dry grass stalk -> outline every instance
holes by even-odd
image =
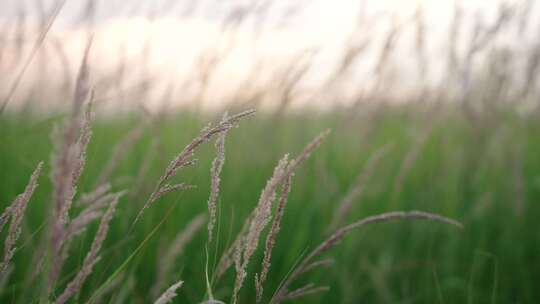
[[[0,216],[0,232],[1,232],[8,219],[12,212],[13,207],[15,202],[12,203],[12,204],[6,207]]]
[[[73,107],[73,112],[70,120],[65,123],[62,135],[59,128],[53,129],[53,139],[55,150],[52,156],[52,166],[51,177],[53,188],[53,207],[51,223],[51,231],[50,250],[51,250],[48,288],[51,292],[60,273],[64,260],[62,256],[66,230],[69,223],[69,214],[76,191],[77,184],[85,164],[87,146],[91,137],[91,107],[93,94],[90,93],[88,62],[88,57],[91,43],[89,42],[85,51],[82,63],[79,71],[75,88]],[[90,100],[86,106],[86,111],[81,115],[81,109],[89,96]]]
[[[74,161],[75,163],[72,179],[72,185],[75,190],[78,183],[79,179],[86,164],[86,151],[92,135],[91,124],[92,119],[91,104],[87,105],[82,122],[82,126],[80,135],[76,145],[75,146],[76,153]],[[69,202],[72,203],[72,201]]]
[[[96,188],[91,192],[82,194],[76,204],[78,207],[91,204],[101,198],[112,189],[110,183],[106,183],[101,185]]]
[[[203,302],[200,303],[202,304],[225,304],[224,302],[219,300],[214,299],[210,299],[208,300],[207,300]]]
[[[53,156],[53,167],[51,175],[53,186],[53,199],[55,206],[53,211],[51,239],[52,261],[49,276],[49,288],[52,288],[60,272],[63,260],[60,256],[64,244],[66,228],[69,224],[69,212],[71,208],[76,189],[77,182],[84,167],[85,163],[85,152],[91,133],[89,126],[90,122],[90,114],[85,115],[85,116],[79,140],[75,141],[72,140],[72,132],[75,133],[75,129],[66,130],[64,141],[63,148]],[[72,123],[73,127],[78,124]],[[85,112],[89,113],[89,109]]]
[[[174,192],[180,190],[185,190],[195,188],[195,187],[196,186],[183,183],[179,183],[179,184],[172,185],[166,184],[161,188],[158,194],[161,196],[168,193]]]
[[[288,299],[291,294],[289,290],[290,284],[302,274],[305,273],[307,268],[313,269],[313,265],[312,260],[317,257],[336,246],[348,233],[363,226],[375,223],[382,222],[407,219],[408,220],[424,220],[435,221],[453,225],[460,228],[464,228],[460,222],[439,215],[418,211],[410,211],[408,212],[398,211],[396,212],[390,212],[378,215],[368,217],[345,226],[339,229],[317,247],[308,255],[304,258],[294,270],[286,279],[276,292],[270,302],[271,303],[280,303]]]
[[[344,218],[348,213],[352,207],[353,203],[361,196],[365,189],[366,184],[373,174],[381,159],[386,154],[388,150],[388,146],[383,146],[376,151],[367,161],[361,173],[357,177],[353,185],[349,190],[346,195],[339,204],[337,209],[333,216],[330,226],[330,230],[334,230]]]
[[[93,267],[99,260],[100,258],[98,254],[107,235],[109,228],[110,221],[111,221],[118,203],[119,195],[117,195],[113,201],[112,201],[104,215],[102,216],[100,224],[93,241],[90,249],[85,258],[82,266],[75,278],[70,282],[59,297],[55,300],[55,304],[62,304],[66,302],[81,289],[82,286],[87,277],[92,273]]]
[[[311,154],[322,142],[325,137],[329,134],[329,129],[319,135],[305,147],[298,157],[289,162],[287,154],[280,160],[275,168],[272,176],[268,181],[260,196],[259,201],[249,218],[249,228],[245,234],[243,247],[241,243],[235,244],[241,248],[242,252],[241,256],[237,250],[235,258],[236,272],[236,276],[232,299],[233,304],[238,302],[238,293],[242,286],[247,274],[247,268],[250,260],[258,246],[260,235],[270,220],[272,215],[271,208],[276,195],[276,189],[287,179],[293,176],[295,171],[301,163],[307,159]],[[270,252],[265,253],[270,257]],[[269,237],[275,239],[275,235]]]
[[[275,198],[275,190],[280,184],[283,178],[286,174],[286,169],[288,162],[288,155],[285,155],[278,163],[274,170],[272,177],[268,180],[266,185],[262,192],[258,203],[255,209],[245,237],[245,244],[242,246],[238,246],[236,254],[235,262],[237,273],[233,292],[232,303],[237,303],[239,290],[240,290],[247,275],[247,268],[249,261],[257,248],[260,235],[263,230],[269,221],[271,216],[271,210],[272,204]],[[239,251],[243,252],[240,255]]]
[[[232,303],[236,303],[237,299],[237,295],[247,274],[243,262],[243,251],[246,245],[247,237],[247,230],[245,234],[238,236],[238,241],[233,244],[234,245],[233,250],[234,250],[232,259],[234,263],[236,275],[234,288],[232,298]]]
[[[3,260],[0,264],[0,276],[4,276],[12,259],[16,250],[15,245],[20,235],[22,222],[28,203],[38,185],[37,181],[42,169],[43,162],[40,162],[32,174],[24,192],[18,195],[10,206],[3,212],[11,215],[11,220],[7,236],[4,245],[4,256]],[[9,212],[5,212],[8,210],[9,208]]]
[[[300,274],[303,274],[308,272],[314,269],[321,267],[328,267],[334,264],[335,260],[330,258],[328,259],[324,259],[313,262],[307,265]]]
[[[200,214],[190,221],[190,222],[175,238],[164,255],[159,257],[157,265],[157,276],[156,281],[152,289],[152,293],[157,296],[158,292],[160,291],[172,270],[174,269],[175,261],[183,252],[185,250],[186,246],[193,238],[198,231],[203,225],[206,220],[206,216],[204,214]]]
[[[111,193],[107,194],[96,200],[82,211],[80,212],[78,216],[72,219],[67,227],[64,237],[64,242],[68,242],[74,237],[79,234],[83,232],[90,223],[97,219],[101,217],[103,213],[103,209],[110,205],[116,201],[125,194],[125,190],[117,193]]]
[[[213,137],[229,130],[237,125],[240,120],[255,113],[255,110],[249,110],[229,117],[213,127],[209,126],[203,129],[197,137],[190,143],[171,161],[164,174],[159,180],[154,190],[143,207],[139,212],[135,219],[133,225],[138,222],[145,210],[164,194],[175,190],[166,183],[175,176],[180,169],[193,164],[195,162],[192,158],[196,149],[201,145],[209,140]]]
[[[8,284],[12,274],[13,274],[15,267],[12,265],[8,265],[5,270],[5,271],[0,274],[0,290],[6,290],[7,284]]]
[[[88,41],[84,51],[82,60],[78,72],[76,80],[75,85],[73,100],[73,109],[74,117],[76,117],[79,113],[82,108],[84,103],[87,99],[90,94],[91,88],[90,77],[89,60],[89,56],[92,44],[92,37]]]
[[[183,281],[178,281],[178,282],[169,287],[154,303],[155,304],[163,304],[170,303],[172,300],[177,294],[176,295],[176,290],[180,288],[183,284]]]
[[[284,297],[284,300],[292,300],[309,295],[316,294],[314,293],[326,292],[330,290],[329,286],[325,286],[315,287],[315,284],[311,283],[290,292]]]
[[[125,157],[127,153],[134,144],[142,137],[145,125],[141,124],[137,127],[132,129],[121,141],[117,143],[113,149],[111,156],[108,161],[104,168],[101,172],[97,180],[97,186],[101,185],[105,183],[109,180],[112,173],[117,168],[119,164]]]
[[[255,276],[256,298],[257,303],[261,301],[263,293],[263,287],[265,282],[271,265],[270,261],[273,248],[275,244],[277,236],[280,230],[280,226],[288,196],[290,192],[292,180],[292,176],[289,176],[285,182],[282,188],[278,204],[273,221],[272,220],[272,225],[266,239],[265,245],[264,256],[262,263],[261,271],[260,275],[256,274]]]
[[[312,140],[303,150],[298,157],[292,160],[287,167],[287,176],[292,175],[301,163],[305,161],[306,159],[310,157],[311,153],[319,147],[322,143],[325,138],[330,134],[330,130],[325,130]]]
[[[209,219],[208,222],[208,243],[212,243],[212,235],[213,229],[215,225],[216,219],[216,209],[217,199],[219,194],[220,188],[220,177],[221,173],[225,160],[225,139],[228,131],[226,131],[220,134],[219,134],[215,142],[216,156],[212,164],[211,171],[211,183],[210,196],[208,202]],[[227,119],[225,114],[222,121]]]

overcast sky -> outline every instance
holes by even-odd
[[[224,17],[230,11],[258,3],[262,6],[270,8],[271,12],[278,15],[294,14],[304,22],[342,23],[358,12],[359,8],[363,6],[370,13],[381,11],[389,12],[393,14],[406,14],[415,10],[418,5],[422,5],[427,12],[426,16],[436,19],[451,14],[454,1],[450,0],[363,0],[314,0],[310,1],[302,0],[288,1],[290,0],[228,1],[206,0],[151,0],[90,0],[96,8],[98,20],[102,21],[110,18],[143,17],[153,16],[158,17],[184,17],[188,15],[196,15],[212,20],[218,20]],[[0,16],[7,18],[14,18],[23,11],[28,15],[39,16],[40,11],[47,11],[57,2],[62,0],[1,0],[0,5]],[[76,24],[80,19],[83,9],[89,1],[83,0],[67,0],[60,17],[63,24]],[[479,9],[486,14],[492,13],[497,7],[497,0],[460,0],[460,5],[466,9]],[[525,3],[527,0],[505,0],[506,3]]]
[[[225,35],[234,35],[233,46],[219,71],[215,71],[216,92],[223,94],[223,88],[231,88],[235,79],[239,84],[246,79],[259,62],[266,62],[269,74],[265,76],[261,68],[262,78],[269,77],[281,64],[288,65],[301,52],[316,50],[317,55],[311,59],[314,69],[310,76],[313,84],[328,75],[345,48],[351,43],[358,43],[367,38],[381,43],[386,36],[392,23],[407,24],[420,6],[426,23],[427,56],[436,59],[446,52],[449,26],[454,12],[454,1],[448,0],[327,0],[297,1],[285,0],[235,1],[201,0],[193,1],[171,0],[94,0],[90,2],[83,0],[67,0],[50,35],[50,40],[59,39],[72,64],[78,63],[87,35],[84,19],[84,8],[91,2],[96,10],[94,29],[95,38],[92,49],[96,70],[105,70],[114,64],[119,55],[135,57],[143,53],[145,45],[150,45],[151,51],[148,57],[149,69],[175,80],[181,75],[189,77],[201,54],[208,50],[219,51],[223,43],[223,23],[225,19],[237,16],[256,3],[254,16],[246,24]],[[24,15],[28,26],[43,13],[47,14],[58,0],[0,0],[0,24],[15,26],[17,19]],[[489,24],[496,16],[498,6],[495,0],[463,0],[459,2],[465,14],[464,26],[470,28],[474,21],[480,19]],[[412,46],[414,42],[414,26],[400,34],[399,53],[395,60],[401,69],[407,72],[408,76],[399,81],[405,86],[416,81],[411,72],[416,64]],[[520,12],[529,11],[534,15],[531,19],[535,21],[539,7],[523,8],[526,3],[534,4],[535,0],[509,0],[505,2],[517,6]],[[375,52],[365,54],[365,63],[357,67],[358,74],[365,78],[376,58]],[[259,19],[265,17],[262,33],[254,40],[253,29]],[[440,60],[434,60],[429,66],[436,73],[445,64]],[[374,26],[368,26],[358,21],[360,16],[365,16]],[[537,24],[531,24],[532,38],[536,42]]]

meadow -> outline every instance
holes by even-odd
[[[540,126],[536,117],[524,118],[507,111],[494,128],[479,130],[450,109],[430,120],[420,111],[398,107],[386,110],[374,121],[341,113],[276,116],[260,113],[243,121],[227,135],[226,156],[221,177],[215,240],[208,250],[209,273],[214,273],[217,261],[239,231],[244,220],[255,205],[278,160],[286,153],[297,155],[305,144],[326,128],[332,132],[295,174],[275,246],[263,301],[267,301],[298,261],[339,227],[369,216],[391,211],[423,210],[452,218],[464,224],[463,229],[435,222],[415,221],[398,221],[367,226],[351,233],[339,244],[323,255],[329,264],[305,274],[293,285],[299,287],[309,283],[330,287],[327,291],[295,300],[300,303],[328,303],[338,299],[344,303],[366,302],[371,303],[536,303],[539,298],[536,286],[539,272],[540,238],[535,228],[540,211],[535,202],[540,190],[537,132]],[[102,257],[76,298],[80,302],[99,300],[106,303],[147,302],[154,299],[159,266],[172,242],[198,214],[207,217],[211,165],[215,152],[211,143],[196,153],[197,164],[182,170],[176,180],[192,184],[197,187],[164,195],[149,208],[131,231],[131,224],[169,161],[210,121],[219,121],[220,117],[185,112],[160,119],[159,133],[146,126],[129,144],[110,175],[113,191],[128,189],[120,200],[101,253]],[[2,115],[0,130],[1,202],[9,202],[22,190],[40,159],[46,162],[36,190],[30,201],[9,279],[3,281],[2,301],[18,303],[40,302],[46,280],[36,275],[36,260],[45,249],[47,219],[51,212],[50,156],[53,147],[50,138],[51,128],[65,117],[57,116],[36,117],[30,114]],[[196,227],[169,269],[162,289],[180,279],[184,282],[176,299],[178,303],[197,303],[208,299],[205,276],[207,233],[204,224]],[[91,192],[116,146],[145,121],[139,116],[132,115],[119,119],[96,119],[87,153],[87,164],[76,192]],[[56,291],[73,277],[90,247],[98,223],[91,223],[87,232],[74,240]],[[249,265],[248,277],[240,294],[240,302],[255,302],[253,275],[259,269],[263,251],[260,247]],[[214,298],[229,302],[235,275],[230,269],[220,280],[211,283]],[[351,208],[335,223],[335,216],[342,201],[353,192]],[[143,166],[144,178],[137,181]]]
[[[355,8],[323,2],[311,7],[285,6],[269,1],[219,6],[185,1],[180,5],[164,3],[149,11],[134,1],[113,8],[91,0],[80,6],[62,0],[30,7],[6,3],[4,9],[17,9],[18,15],[3,17],[0,39],[0,89],[0,259],[0,303],[272,303],[540,303],[540,235],[538,231],[540,188],[540,84],[540,46],[536,40],[538,10],[530,0],[505,2],[477,8],[456,0],[452,13],[427,1],[409,5],[389,2],[390,11],[378,11],[374,2],[363,2]],[[318,14],[331,17],[318,23]]]

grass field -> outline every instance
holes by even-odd
[[[239,231],[244,220],[256,205],[261,192],[279,159],[287,152],[294,158],[315,135],[329,128],[331,133],[317,151],[297,170],[274,250],[262,302],[268,302],[274,291],[298,261],[328,236],[333,215],[372,155],[386,146],[371,174],[366,174],[363,192],[354,199],[352,208],[339,223],[338,227],[368,216],[390,211],[419,210],[439,214],[462,222],[465,229],[428,221],[399,221],[366,226],[346,236],[343,242],[323,255],[333,259],[333,265],[305,273],[292,287],[300,287],[308,283],[330,287],[330,291],[297,299],[295,303],[374,303],[538,303],[540,299],[540,235],[538,231],[540,188],[540,123],[536,117],[523,118],[509,112],[497,117],[494,124],[479,127],[466,121],[460,114],[445,110],[429,120],[417,111],[397,109],[385,111],[374,119],[372,115],[353,117],[340,113],[289,115],[275,117],[261,113],[244,120],[227,134],[226,159],[221,176],[221,190],[218,201],[217,239],[208,248],[209,274],[214,273],[217,261]],[[192,184],[197,187],[165,195],[149,208],[131,231],[132,222],[171,159],[184,148],[205,124],[221,118],[184,113],[162,119],[158,132],[147,126],[112,173],[113,190],[129,190],[121,199],[101,252],[101,259],[75,298],[80,303],[97,300],[107,303],[145,303],[155,299],[156,272],[169,244],[197,214],[207,214],[211,164],[215,154],[212,142],[196,153],[197,165],[181,170],[175,180]],[[0,301],[4,303],[29,303],[43,301],[46,278],[39,273],[32,279],[38,264],[36,258],[46,251],[47,223],[51,210],[50,158],[52,147],[50,136],[53,127],[63,117],[8,113],[0,117],[0,203],[3,210],[23,189],[39,160],[46,161],[38,187],[29,203],[8,282],[4,281]],[[180,279],[184,282],[174,303],[198,303],[208,299],[205,274],[207,230],[204,224],[175,261],[166,277],[165,288]],[[87,164],[77,188],[78,194],[92,191],[117,142],[143,121],[138,117],[102,118],[98,117],[93,126],[94,133],[87,152]],[[80,268],[98,225],[97,221],[83,234],[74,240],[54,294],[59,294]],[[259,271],[264,244],[259,244],[240,295],[240,303],[255,303],[254,274]],[[234,269],[230,269],[221,280],[212,282],[213,297],[229,304],[234,282]],[[151,154],[149,170],[138,180],[140,169]],[[107,286],[99,288],[113,274],[117,274]],[[151,147],[154,140],[160,140],[155,151]]]

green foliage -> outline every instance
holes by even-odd
[[[312,138],[322,130],[333,128],[332,134],[296,174],[274,252],[265,295],[267,300],[297,260],[328,236],[327,228],[333,213],[371,154],[384,144],[390,144],[391,148],[366,184],[366,190],[356,202],[343,225],[367,216],[387,211],[416,209],[436,213],[462,221],[466,228],[462,231],[427,222],[402,222],[376,225],[354,233],[327,255],[336,258],[333,267],[312,271],[303,277],[304,282],[331,286],[330,291],[303,299],[302,303],[535,303],[540,301],[537,287],[540,270],[540,235],[537,227],[540,209],[536,202],[540,197],[540,124],[536,119],[504,115],[496,127],[484,128],[464,123],[458,115],[441,115],[418,150],[418,155],[403,175],[401,190],[396,194],[394,185],[405,160],[430,122],[401,111],[389,111],[375,121],[353,120],[342,114],[286,116],[279,121],[261,114],[243,123],[228,134],[226,163],[223,168],[217,227],[219,238],[217,247],[209,248],[209,272],[213,274],[215,261],[232,241],[246,217],[257,202],[260,193],[278,160],[286,153],[296,154]],[[146,184],[137,196],[126,195],[121,200],[102,252],[102,258],[77,298],[84,303],[122,264],[121,285],[104,295],[114,303],[128,287],[130,302],[145,303],[152,300],[149,291],[155,279],[156,266],[164,249],[192,218],[206,210],[210,183],[209,173],[214,151],[212,145],[206,145],[196,156],[198,164],[181,172],[176,181],[194,184],[197,188],[166,195],[149,208],[132,233],[128,233],[131,224],[167,164],[198,132],[211,119],[186,113],[164,120],[158,132],[147,131],[114,172],[113,189],[130,189],[153,139],[158,136],[161,144],[145,178]],[[46,220],[51,211],[51,188],[48,177],[51,146],[49,135],[58,118],[31,117],[27,114],[0,115],[0,201],[2,209],[24,188],[30,174],[40,159],[46,161],[40,184],[28,206],[26,221],[14,260],[15,268],[0,297],[0,302],[29,303],[39,299],[42,281],[30,279],[36,268],[32,255],[41,248],[47,229]],[[87,165],[78,188],[79,194],[92,190],[100,171],[106,163],[115,144],[141,120],[136,117],[97,120],[88,152]],[[200,303],[206,294],[205,254],[206,230],[202,228],[177,261],[168,285],[181,279],[184,283],[174,303]],[[83,235],[75,240],[60,281],[68,282],[82,262],[92,240],[91,235]],[[262,257],[262,252],[257,252],[240,297],[240,303],[253,303],[255,298],[253,277]],[[234,282],[234,270],[229,270],[223,279],[212,286],[213,297],[228,302]],[[89,231],[92,235],[97,227],[95,223]]]

